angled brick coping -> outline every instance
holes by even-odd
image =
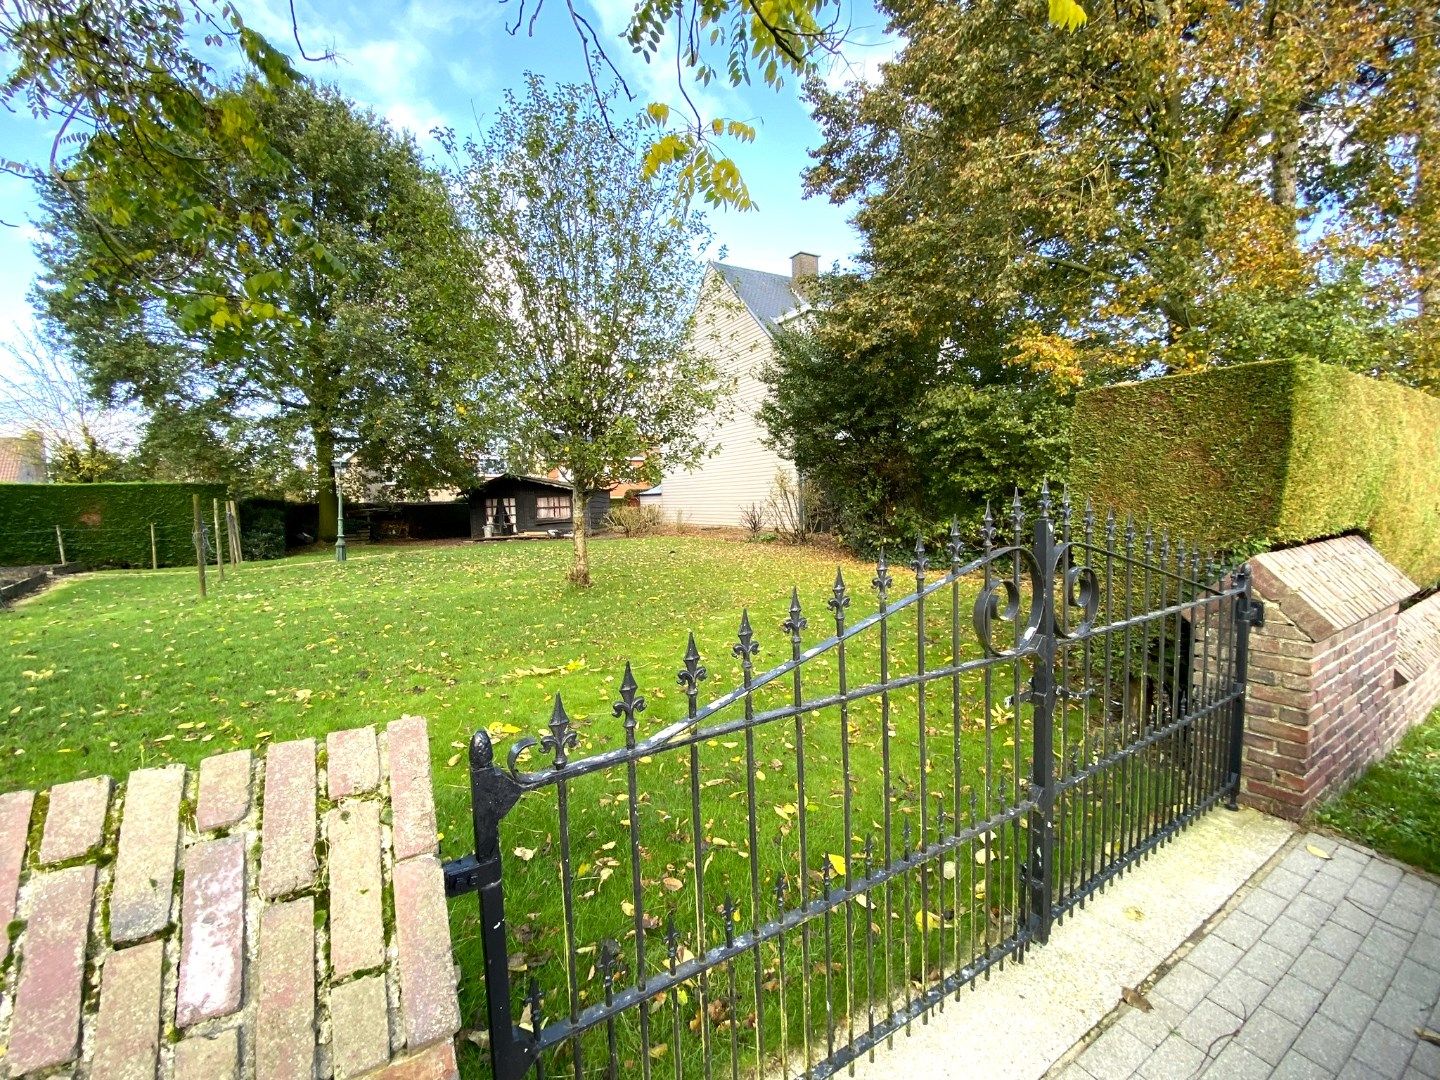
[[[105,777],[76,781],[47,791],[0,794],[0,916],[20,932],[0,938],[0,1026],[0,1077],[53,1076],[115,1080],[446,1080],[458,1077],[454,1042],[460,1018],[434,815],[427,726],[423,718],[405,717],[379,732],[372,727],[330,735],[323,760],[313,739],[218,755],[193,768],[177,765],[139,770],[117,784]]]

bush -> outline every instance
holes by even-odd
[[[212,519],[212,499],[225,499],[224,489],[218,485],[143,483],[47,484],[0,484],[0,565],[50,564],[60,561],[55,526],[62,530],[67,561],[91,567],[149,567],[151,563],[151,523],[155,526],[156,549],[160,566],[194,564],[192,495],[200,495],[203,518],[208,526]]]
[[[664,524],[663,513],[657,505],[623,505],[611,509],[604,520],[605,527],[618,530],[628,537],[645,536],[657,532]]]
[[[286,527],[284,510],[271,506],[241,506],[241,546],[244,559],[254,561],[282,558],[286,551]]]
[[[1191,540],[1228,549],[1301,542],[1356,531],[1364,533],[1382,554],[1422,585],[1440,581],[1440,400],[1398,385],[1361,376],[1306,358],[1243,365],[1092,390],[1078,395],[1073,424],[1071,480],[1072,492],[1165,526]]]
[[[747,531],[749,540],[757,540],[765,530],[767,517],[766,507],[757,503],[752,503],[742,509],[740,515],[741,525]]]

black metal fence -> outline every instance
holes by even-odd
[[[556,696],[547,735],[515,742],[502,768],[483,729],[469,747],[476,852],[445,867],[450,895],[479,891],[488,1047],[496,1078],[525,1075],[826,1076],[838,1072],[1034,944],[1108,882],[1237,788],[1248,627],[1259,614],[1246,575],[1163,535],[1073,509],[1043,491],[1031,515],[1017,495],[1004,524],[987,517],[978,550],[967,551],[954,528],[939,568],[922,544],[908,566],[915,585],[900,596],[883,555],[863,602],[837,571],[821,634],[812,633],[797,591],[780,629],[784,661],[757,671],[761,640],[745,612],[731,648],[737,686],[701,705],[709,674],[692,635],[677,677],[685,714],[656,725],[628,664],[610,717],[577,724]],[[502,875],[501,826],[538,843]],[[506,925],[506,899],[526,911],[524,935]],[[596,751],[577,756],[581,734]]]

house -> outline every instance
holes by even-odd
[[[472,539],[483,539],[489,536],[523,535],[538,536],[553,532],[568,533],[575,527],[570,484],[551,478],[507,473],[489,477],[468,492]],[[609,510],[609,495],[605,490],[589,493],[584,509],[587,531],[599,531]]]
[[[743,512],[752,505],[764,506],[770,498],[779,472],[795,477],[793,464],[762,444],[766,431],[757,413],[767,391],[759,376],[772,357],[776,332],[808,311],[803,282],[818,275],[818,256],[803,251],[792,256],[790,276],[712,262],[707,269],[695,328],[703,348],[709,349],[721,374],[735,380],[730,414],[713,428],[718,451],[691,470],[666,471],[662,479],[660,505],[666,516],[697,525],[741,526]]]
[[[37,432],[31,432],[19,437],[0,437],[0,483],[19,483],[34,484],[47,482],[47,471],[43,437]]]

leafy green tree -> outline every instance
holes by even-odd
[[[109,242],[68,186],[52,189],[41,254],[49,275],[40,295],[49,317],[64,330],[98,393],[163,413],[229,418],[308,462],[321,499],[321,536],[335,535],[333,459],[342,449],[406,491],[466,479],[485,437],[476,403],[483,402],[491,334],[475,312],[476,254],[440,176],[426,167],[413,141],[330,90],[297,83],[271,93],[251,80],[221,93],[255,115],[265,140],[288,165],[281,171],[253,168],[247,157],[227,157],[225,143],[194,145],[248,216],[246,227],[226,236],[200,235],[181,241],[133,222],[123,233],[127,247],[153,249],[165,268],[166,288],[156,289],[150,273],[132,273],[109,258]],[[240,293],[253,319],[239,318],[221,294]],[[131,193],[137,201],[174,195],[159,183]]]
[[[63,483],[95,483],[125,481],[139,478],[128,459],[120,453],[99,445],[93,435],[87,432],[79,443],[62,441],[49,452],[48,470],[52,481]]]
[[[661,457],[669,467],[694,463],[709,449],[695,421],[715,407],[723,389],[691,330],[702,271],[698,256],[709,235],[698,214],[678,215],[674,177],[651,184],[640,176],[641,135],[637,124],[609,127],[588,86],[550,86],[531,75],[524,98],[507,92],[497,120],[482,140],[465,143],[457,177],[479,249],[482,279],[498,323],[501,397],[510,405],[505,441],[513,468],[560,469],[572,485],[575,530],[571,582],[590,584],[584,504],[589,493],[610,482],[655,480]]]

